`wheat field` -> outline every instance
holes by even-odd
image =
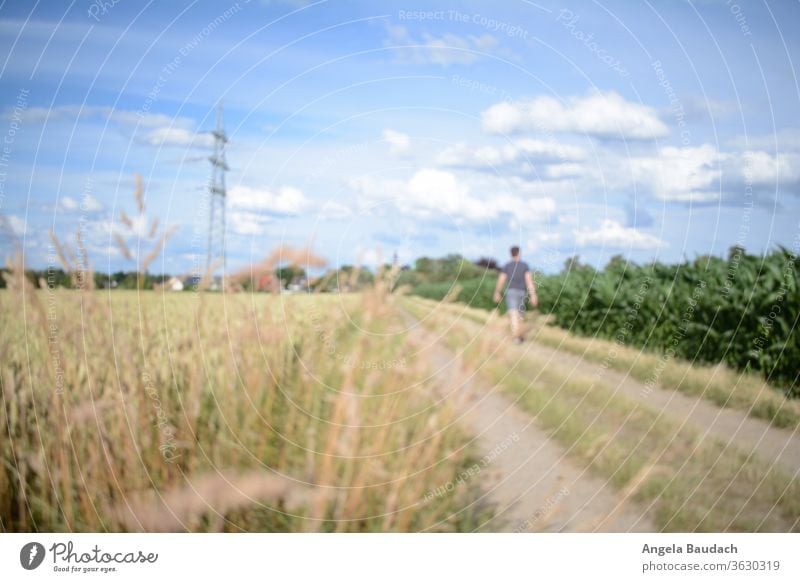
[[[434,503],[426,503],[425,493],[451,481],[471,459],[470,445],[446,405],[433,406],[424,361],[411,356],[384,285],[357,296],[298,296],[45,289],[34,290],[18,269],[8,279],[8,289],[0,293],[2,388],[0,458],[0,529],[7,532],[30,531],[466,531],[490,508],[477,504],[464,513],[478,492],[470,483]]]

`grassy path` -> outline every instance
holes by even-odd
[[[634,489],[619,491],[607,480],[592,474],[572,461],[558,444],[496,386],[489,384],[473,371],[465,368],[457,355],[438,340],[434,334],[423,329],[416,320],[409,316],[410,339],[417,346],[417,357],[426,357],[433,371],[432,377],[440,392],[439,396],[454,405],[460,421],[475,437],[474,444],[482,458],[465,477],[480,479],[487,492],[485,500],[495,508],[493,518],[479,525],[478,530],[494,532],[555,531],[654,531],[655,527],[642,508],[631,499]]]
[[[694,427],[704,438],[714,438],[728,447],[735,447],[747,455],[754,455],[771,465],[776,465],[791,475],[800,475],[800,432],[797,427],[793,428],[775,426],[766,420],[750,416],[749,411],[736,408],[721,408],[705,398],[689,395],[673,389],[665,382],[648,385],[629,374],[564,349],[541,343],[538,337],[550,331],[539,325],[528,322],[528,344],[508,346],[521,358],[532,352],[549,364],[565,371],[567,380],[577,376],[607,383],[618,393],[635,402],[645,404],[661,415],[671,417],[683,425]],[[475,320],[468,319],[466,323],[485,333],[493,333],[499,339],[506,334],[505,321],[487,321],[482,325]],[[606,342],[606,352],[611,353],[617,347],[611,342]],[[690,372],[686,372],[678,381],[682,381]]]
[[[670,388],[666,381],[650,385],[639,380],[631,374],[603,364],[599,358],[587,359],[570,349],[559,349],[558,344],[553,344],[549,328],[545,328],[539,321],[528,319],[528,343],[518,346],[510,345],[508,349],[515,350],[517,357],[523,357],[530,352],[565,371],[568,379],[573,376],[582,376],[606,383],[618,393],[635,402],[645,404],[661,415],[672,417],[683,425],[692,426],[705,438],[712,437],[729,447],[735,447],[747,455],[754,455],[771,465],[776,465],[791,475],[800,474],[800,431],[798,427],[791,428],[777,426],[763,419],[751,416],[748,411],[736,408],[721,408],[705,398],[693,396]],[[477,314],[468,314],[463,323],[473,326],[474,333],[491,333],[500,340],[506,333],[505,321],[479,320]],[[596,340],[595,352],[603,342],[607,354],[619,349],[613,343]],[[456,313],[464,308],[452,305],[441,307]],[[686,378],[692,372],[685,372],[678,382]],[[539,340],[547,335],[547,344]]]
[[[613,483],[620,492],[633,491],[635,500],[648,509],[658,531],[796,531],[800,525],[800,490],[794,430],[780,429],[747,415],[746,411],[716,408],[710,401],[664,389],[661,383],[647,390],[632,378],[623,378],[614,370],[530,341],[518,347],[509,342],[504,322],[484,317],[483,322],[461,307],[408,298],[401,302],[424,326],[468,363],[468,367],[492,386],[498,386],[578,463]]]

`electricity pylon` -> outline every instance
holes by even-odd
[[[211,133],[214,138],[214,148],[213,155],[209,157],[212,167],[211,179],[209,185],[209,215],[208,248],[206,272],[213,277],[213,272],[220,262],[222,267],[223,287],[226,273],[226,255],[225,251],[226,235],[226,187],[225,172],[229,170],[225,157],[225,146],[228,140],[224,130],[223,121],[223,106],[220,102],[217,107],[216,128]]]

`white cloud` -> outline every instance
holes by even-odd
[[[73,210],[78,207],[78,203],[72,198],[68,196],[62,196],[60,200],[62,207],[67,210]]]
[[[143,141],[150,145],[161,147],[212,147],[214,139],[210,134],[198,133],[194,131],[179,127],[174,127],[166,126],[153,129],[144,136]]]
[[[668,128],[659,118],[656,109],[634,102],[628,101],[615,92],[596,92],[585,97],[568,97],[565,104],[553,97],[543,96],[516,103],[504,102],[494,105],[482,113],[483,126],[487,131],[506,134],[527,131],[564,132],[580,133],[607,138],[648,139],[667,136],[669,132]]]
[[[498,43],[497,39],[490,34],[461,36],[447,32],[439,37],[424,33],[421,39],[416,39],[411,36],[405,27],[397,25],[387,25],[389,37],[385,42],[385,46],[397,49],[399,60],[415,64],[431,64],[443,66],[448,66],[454,64],[471,64],[495,49]]]
[[[57,122],[64,121],[74,123],[79,120],[92,120],[103,121],[110,120],[123,125],[150,128],[166,126],[173,126],[186,128],[195,126],[195,122],[189,118],[183,117],[172,117],[167,115],[141,111],[128,110],[102,106],[61,105],[50,108],[38,107],[31,107],[20,114],[23,120],[30,123]],[[11,115],[12,111],[8,110],[5,115]]]
[[[383,132],[383,138],[390,146],[391,153],[395,155],[404,156],[410,153],[410,139],[408,135],[391,129],[385,129]]]
[[[93,212],[101,210],[102,206],[100,202],[90,194],[86,193],[80,202],[69,196],[61,196],[59,201],[62,208],[65,210],[70,212],[79,209],[85,212]]]
[[[326,201],[319,210],[319,217],[328,220],[340,220],[348,218],[352,215],[352,210],[348,207],[336,201]]]
[[[585,159],[585,151],[580,147],[557,142],[531,139],[525,138],[500,146],[488,146],[476,148],[461,143],[446,147],[439,155],[437,160],[440,165],[455,167],[469,167],[483,169],[514,165],[520,170],[528,172],[532,170],[531,163],[538,162],[548,163],[569,161],[573,162]]]
[[[544,176],[549,179],[556,180],[575,178],[585,174],[586,170],[583,165],[575,163],[565,163],[561,164],[555,164],[546,166],[544,170]]]
[[[259,235],[264,233],[266,226],[271,220],[270,216],[262,213],[238,209],[232,209],[228,215],[228,226],[233,233],[241,235]]]
[[[214,142],[210,134],[197,131],[195,120],[185,117],[171,117],[167,115],[140,111],[127,110],[101,106],[64,105],[50,108],[34,107],[28,109],[21,114],[24,121],[32,123],[58,122],[75,123],[82,120],[104,122],[109,121],[130,130],[139,142],[152,146],[197,147],[210,147]],[[145,131],[141,135],[138,131]]]
[[[25,123],[41,123],[53,121],[63,121],[65,120],[74,122],[78,119],[82,119],[97,116],[107,117],[112,108],[71,105],[66,105],[49,108],[39,107],[31,107],[18,114]],[[12,115],[12,111],[9,108],[4,115],[8,117]]]
[[[774,155],[764,151],[750,151],[743,152],[740,160],[736,163],[736,168],[740,174],[742,181],[756,185],[774,186],[778,184],[793,183],[800,181],[800,154],[792,153],[781,153]]]
[[[260,211],[267,214],[295,216],[300,214],[309,209],[310,203],[301,190],[291,187],[285,186],[275,191],[265,188],[256,188],[245,186],[235,186],[229,190],[228,196],[231,208],[237,209],[244,209],[252,211]]]
[[[528,139],[521,139],[502,146],[487,146],[475,148],[460,143],[446,148],[436,157],[438,164],[446,167],[463,168],[501,172],[505,177],[513,181],[515,176],[523,177],[526,181],[521,184],[514,180],[514,189],[529,190],[532,183],[538,183],[543,180],[548,181],[556,181],[586,175],[589,169],[579,161],[585,160],[586,154],[582,147],[551,141]]]
[[[11,232],[14,236],[21,237],[25,235],[27,231],[27,223],[25,219],[15,215],[8,215],[5,221],[7,225]]]
[[[90,194],[86,193],[83,197],[81,204],[81,208],[85,210],[90,212],[94,211],[98,211],[102,209],[102,204],[95,198]]]
[[[512,217],[524,222],[541,221],[555,210],[555,201],[548,197],[528,199],[504,192],[494,192],[477,196],[451,172],[434,169],[420,169],[406,182],[394,180],[375,181],[366,177],[351,182],[351,186],[364,207],[389,203],[405,215],[424,220],[454,221],[458,224],[499,219],[505,217]]]
[[[526,249],[530,251],[540,251],[546,249],[552,249],[552,247],[560,243],[562,238],[560,232],[553,232],[537,231],[533,236],[526,241]]]
[[[583,247],[601,247],[623,249],[655,249],[667,245],[664,241],[653,235],[642,232],[634,228],[625,227],[615,220],[605,219],[597,230],[586,229],[576,230],[575,235],[577,245]]]
[[[228,193],[229,210],[228,215],[228,224],[231,232],[241,235],[259,235],[264,233],[268,224],[272,222],[274,216],[297,216],[309,210],[312,204],[299,189],[287,186],[281,187],[276,191],[266,188],[257,188],[239,185],[230,189]]]
[[[694,202],[715,200],[719,198],[718,182],[721,176],[720,163],[727,156],[719,153],[715,147],[707,143],[698,147],[683,148],[665,147],[660,150],[659,157],[630,158],[629,163],[634,178],[652,193],[655,197],[665,201]]]

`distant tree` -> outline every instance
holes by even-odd
[[[358,290],[370,285],[374,282],[374,276],[369,270],[363,269],[357,269],[351,265],[342,265],[341,267],[327,271],[324,275],[319,277],[311,284],[311,288],[316,291],[325,292],[346,292]]]
[[[420,257],[415,261],[415,265],[414,267],[417,272],[424,274],[428,274],[432,272],[433,268],[434,260],[430,258],[426,257]]]
[[[628,271],[631,267],[635,267],[635,265],[627,260],[624,256],[618,254],[611,257],[604,269],[607,272],[621,276]]]
[[[589,270],[593,270],[591,266],[581,263],[579,255],[575,255],[566,259],[562,270],[564,273],[568,273],[572,271]]]
[[[276,275],[280,281],[281,286],[284,288],[296,278],[305,276],[306,273],[304,269],[296,265],[290,265],[281,267],[276,270]]]
[[[500,267],[497,261],[493,258],[482,257],[476,261],[475,265],[484,269],[489,269],[499,271]]]

